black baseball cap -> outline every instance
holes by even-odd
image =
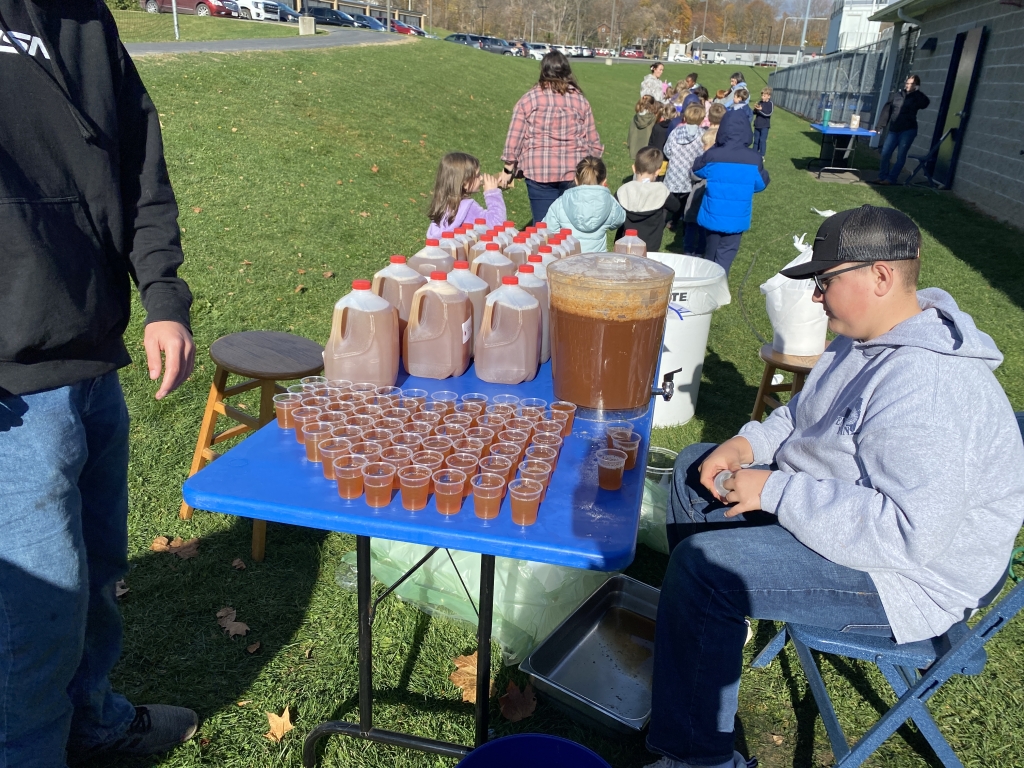
[[[892,261],[918,258],[920,246],[920,231],[910,218],[896,209],[865,205],[859,208],[842,211],[831,216],[821,225],[814,239],[812,258],[808,261],[781,271],[784,276],[794,279],[805,279],[835,267],[858,262]]]

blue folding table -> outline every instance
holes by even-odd
[[[509,497],[504,499],[498,518],[487,521],[476,518],[469,498],[456,516],[439,515],[431,499],[424,511],[404,511],[397,491],[388,507],[372,510],[362,498],[350,502],[339,498],[335,484],[324,479],[321,465],[309,462],[291,430],[280,430],[275,422],[264,427],[187,480],[182,491],[186,501],[195,508],[257,519],[353,534],[357,536],[357,591],[359,634],[359,724],[336,720],[318,725],[305,739],[303,758],[306,767],[314,766],[316,742],[325,735],[342,734],[459,758],[469,753],[470,747],[372,727],[372,622],[375,605],[441,547],[481,553],[481,571],[477,629],[478,651],[475,746],[485,743],[488,735],[490,651],[495,555],[598,571],[620,570],[633,562],[654,404],[645,413],[631,421],[642,440],[635,469],[626,473],[621,490],[613,492],[598,489],[594,451],[605,446],[604,423],[576,417],[571,435],[566,439],[535,525],[523,527],[512,524]],[[370,537],[428,545],[433,550],[376,601],[371,604]],[[435,391],[481,392],[491,397],[501,393],[555,400],[549,362],[533,381],[514,386],[487,384],[476,377],[473,367],[460,378],[437,380],[408,377],[398,386]]]
[[[823,164],[818,170],[817,176],[820,180],[822,171],[844,171],[849,169],[857,138],[876,136],[877,132],[858,127],[854,130],[848,126],[827,126],[820,123],[812,123],[810,127],[822,134],[822,143],[818,161]],[[841,156],[846,165],[837,165],[837,158]],[[829,157],[826,148],[827,143],[831,143],[831,157]],[[846,142],[841,145],[838,139],[845,136]],[[808,163],[808,170],[812,169]]]

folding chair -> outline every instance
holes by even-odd
[[[925,154],[909,155],[909,159],[917,160],[918,162],[911,175],[904,183],[905,186],[922,186],[913,182],[919,172],[922,172],[925,178],[927,188],[934,190],[944,186],[933,179],[931,172],[928,168],[935,159],[942,145],[950,135],[955,133],[956,128],[949,128],[937,143]],[[954,134],[954,141],[957,139]]]
[[[802,625],[786,624],[751,664],[756,668],[766,667],[783,648],[788,638],[792,641],[821,716],[836,759],[835,768],[853,768],[860,765],[907,720],[912,720],[946,768],[963,768],[962,764],[937,727],[925,704],[953,675],[978,675],[986,663],[985,644],[1024,607],[1024,580],[1015,586],[1004,598],[993,605],[972,630],[962,621],[938,638],[899,645],[889,638],[848,633]],[[898,697],[898,701],[851,749],[837,718],[811,650],[875,663]]]

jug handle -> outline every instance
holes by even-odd
[[[489,332],[493,331],[493,312],[494,302],[485,304],[485,307],[481,324],[481,332],[485,327]]]
[[[374,276],[372,283],[371,289],[373,293],[377,295],[382,297],[382,291],[381,287],[383,283],[383,277]]]
[[[411,325],[414,319],[417,326],[419,325],[421,318],[421,310],[422,302],[424,297],[420,290],[417,290],[414,295],[410,310],[408,323]]]
[[[344,339],[346,326],[347,316],[349,309],[348,307],[343,307],[340,313],[335,318],[332,325],[332,336],[339,339]]]

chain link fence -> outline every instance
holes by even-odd
[[[155,42],[176,40],[172,13],[166,12],[147,12],[138,0],[105,0],[111,12],[119,31],[119,35],[124,42]],[[163,2],[168,8],[162,9],[155,4],[152,8],[169,11],[170,2]]]
[[[772,73],[769,78],[773,102],[783,108],[814,122],[820,121],[824,109],[831,102],[832,109],[831,122],[849,122],[850,115],[859,114],[864,127],[873,127],[878,111],[891,95],[881,93],[882,81],[889,55],[890,39],[885,39],[872,44],[810,60]],[[911,69],[919,35],[919,27],[900,37],[897,65],[892,83],[893,90],[899,88]]]

